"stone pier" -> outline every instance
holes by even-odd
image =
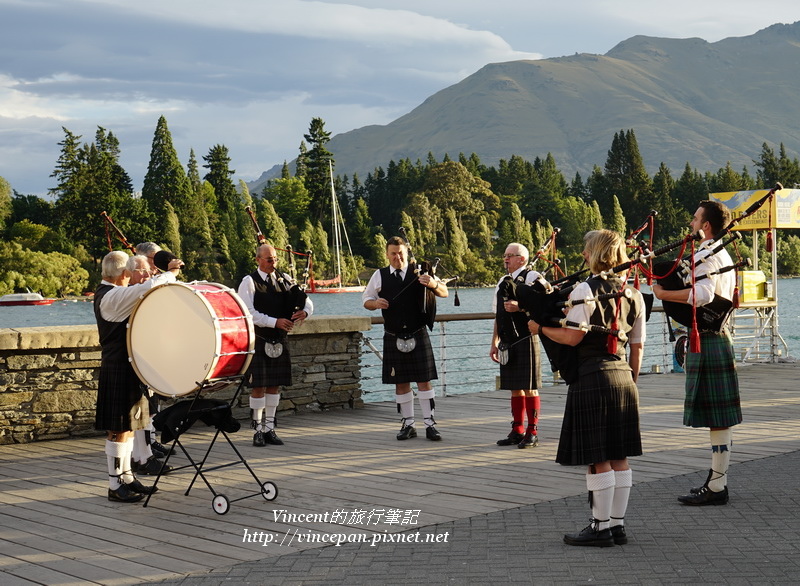
[[[0,329],[0,445],[99,434],[93,428],[100,358],[100,350],[97,331],[95,325]],[[362,332],[371,329],[370,317],[334,316],[311,317],[289,337],[289,349],[293,358],[293,386],[284,389],[278,415],[312,411],[362,407],[360,361]],[[236,417],[245,418],[248,414],[248,395],[245,389],[233,409]],[[236,389],[236,384],[203,396],[230,400]]]

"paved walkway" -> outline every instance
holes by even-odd
[[[204,575],[162,582],[169,585],[266,584],[286,585],[359,584],[584,584],[798,584],[800,573],[800,492],[797,488],[800,451],[734,465],[730,469],[729,505],[694,508],[679,505],[674,497],[703,482],[706,474],[696,473],[634,485],[626,524],[630,543],[612,548],[571,547],[561,543],[563,533],[581,528],[589,518],[585,495],[475,516],[422,529],[422,535],[446,536],[447,543],[420,544],[414,543],[342,544],[241,564]]]
[[[334,411],[286,418],[279,432],[287,444],[279,448],[253,448],[246,432],[234,439],[260,477],[278,484],[279,496],[266,503],[242,465],[209,475],[215,489],[232,497],[250,494],[255,498],[231,501],[230,513],[218,516],[210,507],[212,496],[200,481],[188,496],[184,493],[191,475],[180,473],[164,477],[148,508],[107,502],[102,437],[0,446],[0,585],[171,584],[487,584],[491,583],[596,584],[781,584],[798,583],[800,428],[799,365],[750,365],[739,370],[745,422],[735,428],[729,486],[732,501],[727,506],[690,508],[677,504],[676,497],[704,481],[709,464],[708,431],[681,427],[683,376],[675,374],[643,376],[640,385],[644,456],[633,459],[634,481],[626,524],[631,543],[611,548],[582,548],[563,545],[562,535],[583,528],[590,518],[582,469],[553,464],[565,395],[565,387],[543,388],[542,443],[535,449],[498,448],[493,442],[509,428],[508,392],[490,392],[437,399],[444,442],[395,441],[398,418],[392,403],[371,404],[359,411]],[[191,454],[203,456],[210,432],[202,428],[183,435]],[[230,449],[219,449],[221,460],[230,455]]]

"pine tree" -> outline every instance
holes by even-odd
[[[324,130],[324,121],[320,118],[313,118],[310,124],[308,133],[304,134],[304,138],[311,146],[306,156],[307,171],[304,178],[306,187],[310,196],[309,212],[313,221],[321,220],[327,224],[329,223],[330,213],[331,181],[330,164],[333,159],[333,155],[325,146],[330,140],[330,133]]]

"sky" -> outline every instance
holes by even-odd
[[[50,177],[59,156],[64,127],[91,143],[99,125],[116,135],[121,144],[121,162],[139,191],[146,172],[158,116],[165,115],[180,160],[186,165],[192,148],[199,162],[218,143],[228,147],[235,180],[253,181],[272,166],[294,159],[312,118],[320,117],[333,135],[369,125],[385,125],[412,110],[429,96],[464,79],[488,63],[564,56],[579,53],[603,54],[634,35],[674,38],[698,37],[713,43],[724,38],[747,36],[776,23],[788,24],[800,20],[798,0],[563,0],[555,3],[536,0],[352,0],[348,2],[289,0],[0,0],[0,173],[18,193],[45,196],[55,182]]]

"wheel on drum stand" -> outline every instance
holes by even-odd
[[[261,489],[261,493],[265,500],[272,501],[276,499],[278,495],[278,488],[273,482],[267,481],[262,484]]]
[[[222,494],[217,494],[212,500],[212,507],[215,513],[222,515],[226,514],[230,508],[230,503],[227,497]]]

